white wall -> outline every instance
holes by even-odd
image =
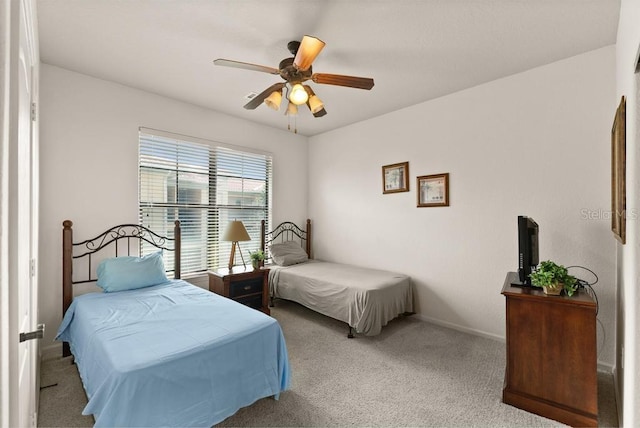
[[[610,229],[610,130],[615,104],[615,48],[610,46],[310,138],[309,143],[309,214],[314,226],[314,249],[316,258],[403,272],[413,277],[418,315],[443,324],[504,338],[505,322],[504,297],[499,294],[507,271],[517,270],[517,215],[529,215],[540,224],[540,257],[569,265],[579,264],[596,271],[601,281],[594,287],[600,300],[599,361],[612,368],[615,333],[615,241]],[[450,172],[450,207],[416,208],[416,176]],[[381,166],[404,161],[410,161],[410,192],[382,195]],[[590,279],[581,270],[574,271],[580,277]]]
[[[621,399],[623,406],[621,422],[626,427],[634,427],[640,425],[640,297],[637,288],[640,283],[640,240],[638,236],[639,229],[637,219],[627,216],[627,244],[618,248],[619,316],[619,331],[618,338],[619,348],[617,371],[618,388],[622,388],[623,392]],[[640,160],[640,109],[638,105],[640,101],[640,74],[635,72],[640,46],[640,3],[636,0],[622,0],[616,45],[617,97],[626,96],[627,195],[627,213],[638,213],[640,206],[638,195],[640,188],[640,171],[638,167]],[[624,357],[621,353],[624,346]]]
[[[138,128],[142,126],[271,152],[273,156],[273,219],[276,224],[286,218],[303,223],[307,214],[306,192],[307,188],[307,138],[289,132],[256,124],[146,92],[43,64],[41,72],[41,129],[40,274],[40,305],[41,321],[47,323],[47,333],[42,346],[50,346],[61,320],[62,310],[61,272],[62,254],[62,223],[66,218],[74,221],[74,238],[86,239],[97,235],[109,227],[121,223],[138,223]]]

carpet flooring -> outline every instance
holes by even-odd
[[[556,422],[501,403],[505,361],[505,345],[501,342],[456,331],[422,321],[415,317],[403,317],[391,322],[379,336],[368,337],[357,335],[355,339],[346,339],[347,328],[345,324],[320,315],[292,302],[278,300],[271,313],[281,323],[287,343],[292,373],[292,386],[277,401],[268,397],[240,410],[219,426],[281,426],[298,427],[321,426],[442,426],[540,427],[563,426]],[[54,358],[42,362],[39,426],[93,426],[93,417],[80,415],[86,399],[77,371],[70,359]],[[599,426],[618,426],[611,374],[599,373]]]

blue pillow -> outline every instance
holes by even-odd
[[[131,290],[160,284],[168,281],[165,270],[161,251],[142,257],[118,257],[103,260],[98,266],[97,271],[97,285],[106,292],[113,292]]]

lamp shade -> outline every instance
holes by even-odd
[[[289,101],[287,109],[285,114],[290,116],[294,116],[298,114],[298,109],[296,105],[290,102]]]
[[[264,101],[264,103],[269,107],[275,110],[279,110],[282,99],[282,95],[281,91],[273,91]]]
[[[325,46],[325,42],[315,37],[304,35],[294,59],[294,65],[300,70],[308,70],[314,60]]]
[[[221,239],[223,241],[229,241],[233,242],[244,241],[249,241],[251,240],[242,222],[243,221],[234,220],[229,223]]]
[[[289,99],[292,103],[296,105],[300,105],[306,103],[308,99],[308,95],[306,89],[300,84],[298,83],[293,86],[289,95]]]
[[[324,108],[324,106],[321,100],[314,94],[309,99],[309,105],[311,112],[315,114]]]

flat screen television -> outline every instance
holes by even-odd
[[[531,280],[529,276],[536,268],[539,262],[538,235],[538,224],[532,218],[525,216],[518,216],[518,253],[519,265],[518,269],[519,279],[519,283],[512,285],[531,286]]]

